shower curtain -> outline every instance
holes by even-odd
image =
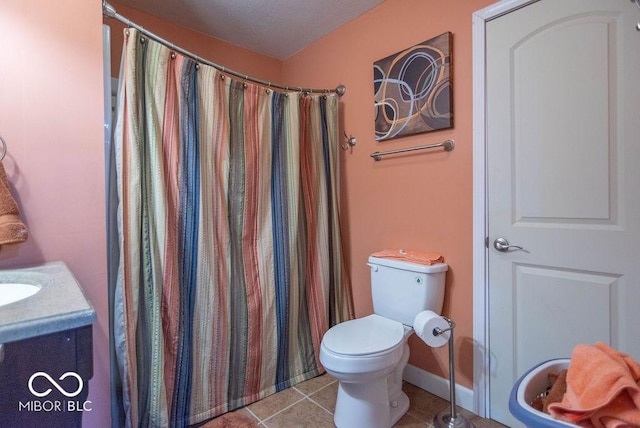
[[[259,399],[323,372],[318,358],[322,336],[329,327],[354,315],[341,247],[336,189],[338,135],[337,96],[282,93],[225,76],[210,66],[199,64],[130,29],[126,31],[113,153],[117,178],[117,219],[120,250],[117,279],[113,287],[113,339],[121,383],[125,425],[130,426],[184,426],[197,423]]]

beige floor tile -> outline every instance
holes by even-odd
[[[319,376],[300,383],[294,386],[298,390],[304,394],[309,395],[322,388],[332,383],[337,381],[327,374],[324,374]]]
[[[476,415],[475,415],[469,419],[474,424],[476,428],[507,428],[506,426],[500,423],[490,419],[485,419],[480,417]]]
[[[423,428],[427,425],[422,421],[416,417],[408,413],[406,413],[394,426],[394,428]]]
[[[248,406],[247,409],[255,415],[258,419],[263,420],[289,406],[297,401],[301,400],[305,396],[293,388],[289,388],[279,392],[265,398]]]
[[[404,382],[403,387],[403,391],[408,395],[410,402],[410,407],[408,413],[414,416],[424,422],[431,422],[436,414],[442,410],[448,408],[449,402],[427,392],[411,384]]]
[[[234,411],[248,417],[257,422],[259,422],[259,421],[254,414],[249,411],[246,407]]]
[[[259,421],[259,427],[270,428],[306,428],[334,428],[333,417],[338,387],[338,382],[327,375],[322,375],[270,396],[245,408],[236,411]],[[410,407],[408,412],[395,424],[393,428],[433,428],[433,417],[440,411],[449,409],[449,402],[406,382],[404,382],[403,389],[410,399]],[[505,428],[505,426],[489,419],[484,419],[464,409],[459,409],[460,413],[475,424],[476,428]]]
[[[335,407],[338,389],[338,382],[335,382],[328,385],[316,392],[308,397],[333,414],[335,411]]]
[[[227,428],[231,427],[244,428],[257,428],[260,426],[258,420],[243,408],[239,410],[230,412],[218,417],[197,425],[191,426],[194,428]]]
[[[333,417],[331,414],[307,399],[304,399],[274,416],[263,421],[264,426],[270,428],[289,428],[293,427],[300,428],[334,428]]]

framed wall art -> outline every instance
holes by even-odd
[[[451,54],[452,34],[448,32],[389,56],[374,63],[375,136],[376,141],[381,141],[404,136],[449,128],[453,127],[451,65]]]

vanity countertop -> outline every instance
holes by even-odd
[[[37,285],[42,288],[34,295],[19,301],[0,307],[0,344],[29,338],[42,335],[76,328],[92,324],[96,321],[96,314],[91,304],[84,294],[76,278],[64,262],[53,262],[31,267],[0,270],[0,283],[23,283]]]

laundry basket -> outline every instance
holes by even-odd
[[[519,379],[512,389],[509,401],[509,409],[513,416],[530,428],[538,428],[547,427],[551,428],[562,427],[576,427],[577,425],[557,420],[545,413],[534,409],[530,404],[539,394],[545,391],[549,387],[548,373],[557,373],[564,369],[568,368],[570,359],[553,359],[532,368]]]

